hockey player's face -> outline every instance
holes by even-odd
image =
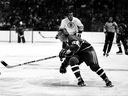
[[[67,14],[69,15],[67,16],[70,21],[72,21],[73,17],[73,13],[72,12]]]
[[[66,42],[67,41],[67,37],[63,35],[62,35],[58,37],[61,42]]]
[[[112,22],[113,20],[113,18],[111,17],[109,17],[109,22]]]
[[[62,42],[66,42],[67,40],[67,38],[64,34],[58,33],[57,38]]]

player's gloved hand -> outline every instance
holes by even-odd
[[[67,72],[66,69],[66,67],[61,66],[59,71],[61,71],[59,72],[63,74]]]
[[[77,36],[80,37],[81,37],[81,33],[78,33]]]
[[[62,61],[66,54],[66,51],[68,50],[62,49],[59,53],[59,57],[61,61]]]

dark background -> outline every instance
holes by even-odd
[[[116,22],[117,19],[122,19],[127,25],[128,23],[128,9],[127,0],[0,0],[0,29],[3,30],[9,30],[12,26],[17,25],[17,23],[21,20],[23,21],[27,28],[33,28],[34,30],[49,31],[55,31],[57,30],[59,25],[60,25],[60,21],[64,18],[66,10],[71,9],[74,11],[74,16],[79,18],[81,20],[85,27],[84,31],[103,31],[103,26],[109,16],[113,16]]]

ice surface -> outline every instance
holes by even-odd
[[[83,63],[80,67],[81,73],[85,82],[88,85],[84,87],[78,87],[77,85],[77,81],[69,67],[67,68],[68,72],[65,74],[61,74],[59,73],[59,69],[60,63],[59,58],[55,58],[34,63],[18,67],[8,69],[6,68],[1,64],[0,65],[0,73],[1,71],[0,80],[0,96],[128,96],[128,65],[127,60],[128,62],[128,56],[124,55],[116,55],[116,51],[118,51],[117,47],[114,43],[109,57],[103,57],[102,52],[103,44],[92,44],[94,47],[97,53],[99,61],[100,66],[103,68],[110,79],[113,82],[114,86],[113,88],[109,88],[105,87],[105,84],[103,80],[93,72]],[[13,43],[0,43],[0,60],[2,60],[6,61],[9,65],[13,65],[26,62],[28,61],[35,60],[55,55],[57,55],[61,48],[61,43],[58,41],[53,40],[53,42],[48,40],[41,43],[27,43],[23,44]]]

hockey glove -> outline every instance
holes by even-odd
[[[67,72],[66,69],[66,67],[61,66],[60,69],[60,73],[62,73],[63,74]]]
[[[63,58],[65,58],[66,52],[68,50],[62,49],[59,53],[59,57],[62,62]]]

